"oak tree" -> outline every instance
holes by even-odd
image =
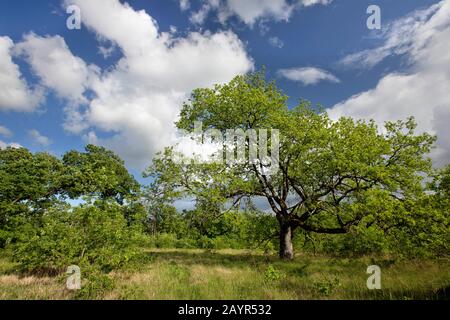
[[[267,162],[250,160],[243,163],[226,162],[200,163],[189,161],[176,161],[180,156],[174,146],[169,147],[155,158],[152,166],[145,173],[153,178],[149,198],[169,202],[184,198],[195,199],[197,207],[208,213],[218,215],[232,205],[241,208],[243,199],[264,198],[279,224],[279,256],[284,259],[292,259],[294,254],[292,239],[296,229],[300,228],[309,232],[335,234],[346,233],[367,216],[382,215],[386,207],[381,203],[376,209],[371,198],[389,198],[389,206],[402,206],[407,199],[413,199],[423,194],[423,178],[431,171],[431,162],[427,155],[435,140],[434,135],[415,133],[416,124],[412,118],[396,122],[388,122],[381,128],[372,121],[355,120],[345,116],[333,122],[325,111],[317,110],[304,101],[292,108],[288,108],[286,96],[271,82],[266,82],[262,72],[248,75],[238,76],[228,83],[194,90],[190,100],[183,105],[177,127],[188,132],[194,132],[195,123],[200,121],[205,129],[217,129],[225,136],[228,129],[256,130],[261,129],[280,130],[278,174],[266,174]],[[249,145],[251,137],[247,136],[245,142]],[[269,145],[275,143],[269,139]]]

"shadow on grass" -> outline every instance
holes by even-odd
[[[152,256],[156,260],[168,262],[179,262],[186,265],[197,265],[199,264],[207,266],[243,267],[248,266],[266,265],[266,264],[280,261],[276,256],[266,256],[243,252],[241,253],[228,254],[219,252],[197,251],[193,252],[181,251],[152,251],[147,253],[148,255]]]
[[[40,278],[56,277],[65,274],[65,269],[61,268],[38,268],[31,270],[26,270],[22,269],[17,266],[13,267],[2,271],[0,275],[15,275],[21,278],[31,277]]]
[[[152,250],[145,253],[147,259],[162,261],[174,261],[189,265],[221,266],[230,267],[261,266],[272,264],[276,267],[280,267],[292,275],[300,277],[305,277],[316,269],[323,269],[331,273],[334,269],[357,268],[365,271],[367,264],[367,257],[350,258],[324,257],[299,254],[291,261],[286,261],[280,260],[276,254],[270,255],[259,254],[249,251],[226,253],[218,251],[198,250],[194,251],[182,250],[176,251]],[[395,265],[395,260],[379,258],[376,262],[386,268]]]
[[[365,293],[360,291],[356,294],[359,296],[358,299],[376,300],[450,300],[450,286],[444,287],[432,290],[388,290],[384,289],[380,290],[367,290]]]

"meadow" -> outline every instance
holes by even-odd
[[[160,300],[197,299],[256,299],[375,299],[398,300],[423,299],[427,300],[448,299],[450,295],[450,261],[447,257],[427,260],[408,260],[385,256],[375,257],[368,256],[348,258],[298,253],[293,261],[281,261],[276,254],[268,254],[261,251],[237,250],[228,249],[220,250],[186,249],[147,249],[142,252],[138,259],[125,268],[115,270],[104,276],[102,281],[91,282],[78,291],[71,291],[66,288],[66,274],[55,275],[20,273],[13,262],[4,254],[0,259],[0,299],[127,299]],[[369,290],[366,285],[367,277],[366,267],[373,264],[380,265],[382,290]],[[81,269],[83,286],[85,281]]]
[[[278,155],[278,174],[267,171],[269,164],[263,159],[254,162],[249,147],[249,161],[197,162],[185,155],[180,162],[174,146],[168,146],[154,157],[143,173],[146,183],[138,182],[119,155],[103,147],[88,143],[83,150],[70,150],[59,156],[46,152],[34,152],[24,148],[0,149],[0,299],[375,299],[445,299],[449,297],[450,277],[450,164],[436,169],[428,157],[437,138],[427,133],[416,134],[417,123],[412,117],[378,127],[375,122],[343,117],[335,121],[305,100],[290,109],[287,104],[287,97],[262,71],[247,75],[237,76],[228,83],[194,90],[191,99],[181,109],[177,129],[190,132],[193,123],[200,121],[218,133],[228,132],[229,127],[250,129],[269,128],[279,131],[279,136],[271,138],[271,151]],[[370,290],[367,285],[369,266],[381,267],[381,279],[375,268],[373,276],[381,281],[381,289]],[[233,154],[246,149],[252,140],[246,133],[236,139],[244,143],[232,147]],[[67,278],[77,279],[81,275],[81,289],[70,291],[66,285]],[[82,272],[69,275],[65,271],[71,267]],[[189,203],[185,209],[179,206],[180,202]]]

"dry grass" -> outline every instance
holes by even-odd
[[[14,272],[15,266],[5,258],[0,259],[0,299],[62,299],[85,298],[118,299],[299,299],[448,299],[450,283],[450,259],[441,259],[422,261],[397,260],[386,257],[336,258],[326,256],[298,255],[293,262],[280,262],[276,256],[265,257],[262,253],[239,250],[222,250],[211,252],[201,250],[155,249],[144,252],[141,261],[126,269],[113,272],[108,276],[115,282],[115,287],[85,296],[66,290],[64,275],[52,277],[21,276]],[[382,272],[382,290],[368,290],[366,286],[366,267],[372,264],[380,265]]]

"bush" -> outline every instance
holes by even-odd
[[[175,248],[177,244],[178,240],[176,235],[171,233],[162,233],[155,236],[154,237],[154,244],[156,248]]]
[[[197,248],[197,242],[195,239],[184,237],[185,238],[178,239],[176,243],[176,248],[187,249]]]
[[[98,202],[94,205],[85,205],[66,211],[59,211],[49,210],[36,222],[30,221],[21,225],[17,233],[19,238],[16,243],[12,244],[14,260],[20,263],[23,270],[28,271],[51,270],[61,272],[69,265],[88,266],[96,266],[102,271],[107,272],[121,266],[132,258],[137,253],[136,246],[143,237],[139,230],[140,226],[128,225],[119,205],[115,203]]]
[[[325,278],[321,280],[314,282],[313,285],[314,289],[320,294],[324,296],[328,296],[335,292],[338,288],[342,286],[342,285],[338,277],[333,277],[335,278]]]
[[[199,248],[206,249],[210,249],[208,250],[214,249],[214,243],[212,239],[206,236],[201,236],[198,240],[198,244]]]
[[[342,235],[332,235],[327,237],[328,239],[323,244],[323,249],[326,253],[359,255],[370,254],[381,254],[387,251],[389,243],[382,230],[374,226],[366,228],[362,226],[352,229],[350,233]]]
[[[88,300],[97,299],[103,298],[106,293],[114,289],[116,284],[114,280],[107,275],[97,271],[98,270],[92,269],[85,270],[84,273],[82,269],[82,275],[81,279],[82,281],[81,290],[76,291],[75,298],[78,299],[84,299]]]
[[[267,268],[264,274],[265,280],[268,282],[274,282],[279,280],[283,278],[284,276],[284,274],[278,270],[272,265],[270,264]]]

